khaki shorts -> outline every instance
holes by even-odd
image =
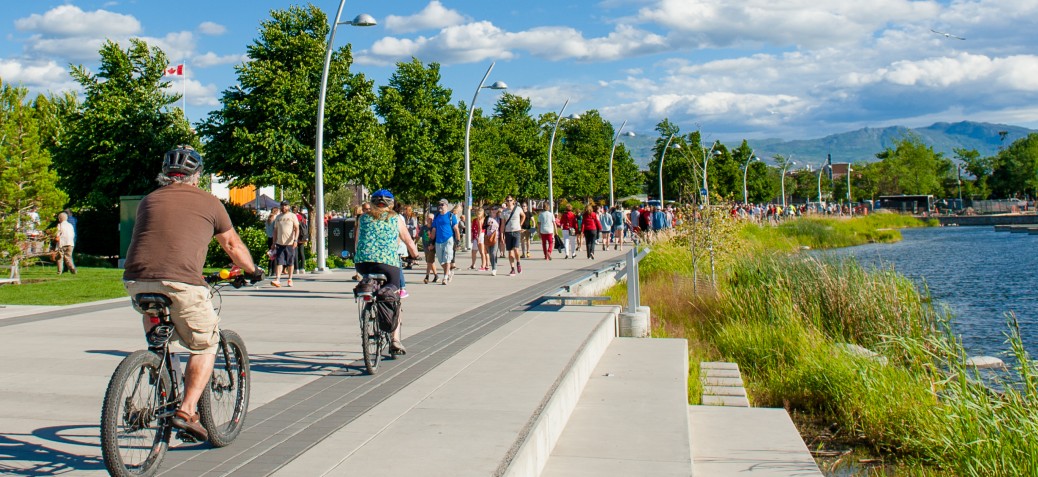
[[[215,354],[219,344],[219,318],[213,308],[208,287],[170,281],[124,281],[124,285],[131,298],[142,293],[157,293],[165,295],[171,299],[171,317],[176,331],[172,340],[193,354]],[[153,326],[146,316],[142,322],[146,332]]]

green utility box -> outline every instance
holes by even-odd
[[[118,264],[121,269],[125,262],[127,253],[131,240],[139,203],[146,196],[140,195],[135,196],[120,196],[120,210],[119,233],[120,237],[119,260]]]

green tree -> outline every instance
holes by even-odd
[[[232,181],[232,185],[276,186],[301,192],[303,204],[312,209],[315,199],[316,122],[318,101],[329,26],[327,16],[314,5],[272,11],[270,19],[261,23],[259,35],[247,48],[248,61],[236,67],[238,84],[222,92],[221,109],[212,112],[199,126],[199,132],[206,139],[207,167]],[[373,83],[360,74],[351,74],[352,55],[349,45],[334,50],[329,70],[325,103],[323,166],[324,190],[335,189],[348,181],[374,187],[386,184],[392,175],[391,155],[384,131],[372,109],[374,101]]]
[[[409,62],[399,62],[387,85],[380,87],[375,111],[384,119],[387,134],[392,143],[395,172],[387,184],[404,200],[426,202],[439,197],[459,199],[464,196],[463,152],[464,144],[464,127],[468,108],[450,104],[451,90],[441,85],[440,66],[436,62],[425,66],[415,57]]]
[[[491,200],[498,203],[509,193],[521,198],[547,198],[547,141],[542,139],[538,122],[530,115],[531,103],[529,99],[506,93],[499,98],[494,107],[494,115],[489,118],[482,116],[482,112],[477,109],[473,124],[472,147],[472,159],[473,195],[477,201]]]
[[[944,190],[944,181],[953,170],[951,161],[944,158],[942,154],[934,152],[933,148],[924,144],[920,138],[911,135],[894,141],[894,147],[877,154],[880,161],[878,168],[878,192],[882,195],[911,194],[936,195],[941,196]]]
[[[1002,198],[1034,196],[1038,190],[1038,133],[1033,133],[1018,140],[999,152],[994,161],[989,182],[993,196]]]
[[[597,110],[591,110],[582,114],[578,120],[566,120],[559,126],[561,139],[557,139],[560,143],[556,145],[555,178],[556,189],[560,188],[565,196],[587,202],[597,198],[608,202],[609,190],[609,156],[615,131],[611,124],[605,121]],[[617,157],[614,157],[614,184],[616,179],[618,169],[627,189],[632,176],[631,172],[633,160],[618,148]]]
[[[954,148],[955,157],[959,160],[962,174],[957,173],[956,180],[961,182],[962,194],[964,198],[971,198],[986,199],[990,194],[989,180],[993,169],[995,157],[982,157],[976,149]],[[973,179],[969,180],[970,175]]]
[[[679,200],[687,196],[688,179],[695,176],[695,154],[691,151],[699,146],[689,146],[693,139],[682,136],[678,125],[669,121],[669,118],[664,118],[654,128],[659,134],[653,147],[653,158],[649,163],[645,172],[645,188],[648,192],[648,197],[658,200],[660,194],[659,187],[660,162],[663,161],[663,189],[664,199]],[[671,149],[664,152],[669,141]],[[699,136],[694,136],[697,145]]]
[[[60,177],[60,185],[69,195],[74,204],[114,213],[121,195],[144,195],[157,187],[155,180],[164,153],[177,144],[192,144],[197,146],[197,141],[181,111],[169,107],[179,99],[178,95],[166,93],[163,89],[169,84],[162,79],[168,59],[159,48],[150,48],[143,40],[131,39],[129,49],[123,50],[116,42],[106,41],[100,51],[101,61],[96,75],[82,66],[72,66],[71,75],[84,89],[83,103],[67,112],[62,119],[63,126],[47,125],[55,140],[52,146],[54,165]],[[111,239],[117,246],[116,231],[111,230]],[[84,173],[89,174],[89,180],[84,180]]]
[[[67,201],[67,195],[57,188],[58,175],[51,168],[51,158],[40,133],[39,114],[26,100],[26,89],[12,87],[0,81],[0,255],[11,262],[13,274],[17,274],[19,263],[26,254],[26,232],[34,228],[40,231],[49,219],[38,225],[31,223],[30,213],[34,208],[41,217],[53,217]]]

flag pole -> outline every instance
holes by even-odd
[[[187,70],[186,65],[186,61],[184,64],[184,73],[182,76],[182,107],[183,113],[185,120],[187,119],[186,110],[186,84],[187,80],[186,71]]]

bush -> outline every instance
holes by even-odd
[[[266,253],[267,249],[266,244],[267,238],[264,227],[255,228],[257,227],[246,228],[236,227],[237,232],[248,249],[255,263],[261,266],[267,262]],[[226,254],[215,238],[209,244],[205,266],[208,267],[224,267],[231,263],[230,257]]]
[[[232,222],[236,228],[257,228],[265,231],[265,225],[260,219],[255,210],[251,208],[237,205],[226,201],[221,200]]]

